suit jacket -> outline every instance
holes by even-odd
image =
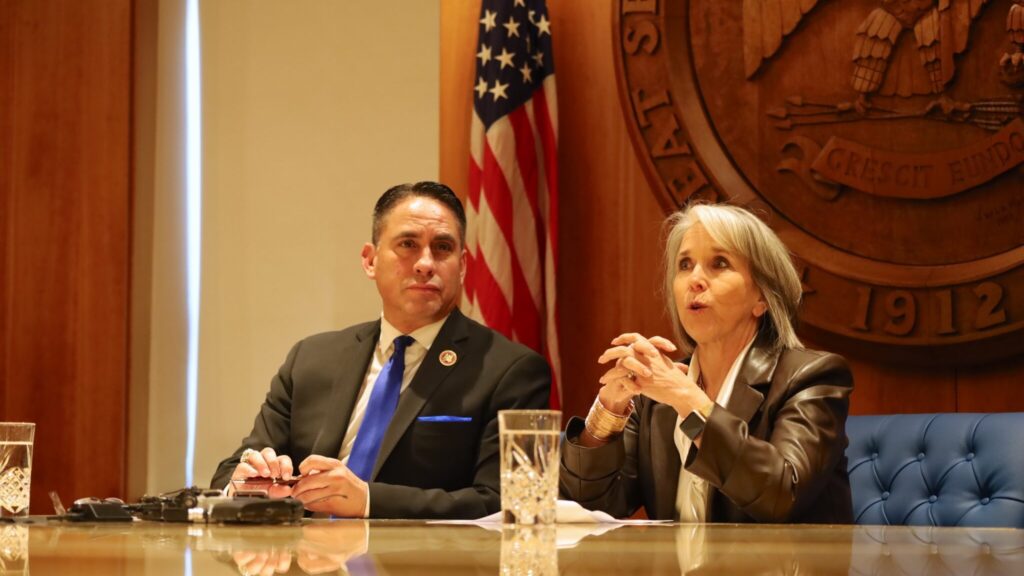
[[[509,409],[535,409],[548,407],[551,374],[545,360],[534,352],[465,317],[456,308],[447,319],[407,389],[400,396],[396,411],[385,433],[369,486],[371,518],[478,518],[500,510],[498,410]],[[210,486],[225,486],[244,449],[271,447],[279,454],[288,454],[296,466],[312,453],[336,459],[380,332],[380,320],[312,336],[295,344],[275,377],[250,434],[234,454],[220,463]],[[439,354],[446,350],[455,351],[458,360],[451,367],[440,364]],[[452,416],[470,419],[462,421],[422,420],[431,416]]]
[[[845,426],[853,378],[845,361],[837,355],[806,350],[773,351],[760,340],[752,346],[739,373],[726,407],[715,406],[704,428],[699,449],[694,445],[686,457],[686,469],[709,482],[707,521],[737,523],[761,522],[828,523],[852,523],[853,516],[845,453],[847,442]],[[604,446],[587,448],[575,443],[585,424],[576,417],[570,422],[563,442],[560,481],[562,493],[589,508],[600,509],[618,517],[628,517],[643,505],[649,518],[676,519],[675,503],[681,461],[672,437],[678,413],[671,407],[640,396],[622,434]]]

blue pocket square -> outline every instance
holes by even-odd
[[[457,416],[441,415],[436,416],[420,416],[416,419],[421,422],[471,422],[473,418],[469,417]]]

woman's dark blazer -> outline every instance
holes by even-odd
[[[759,339],[748,351],[727,406],[714,408],[702,434],[700,448],[690,447],[685,469],[709,482],[707,521],[737,523],[852,523],[852,507],[845,452],[847,441],[845,427],[853,378],[845,360],[838,355],[801,349],[774,351]],[[681,459],[672,439],[677,415],[673,408],[638,395],[633,412],[622,435],[602,447],[586,448],[576,442],[584,424],[578,417],[569,422],[562,448],[560,487],[563,496],[576,500],[589,509],[599,509],[618,517],[629,517],[642,505],[651,519],[673,519]]]

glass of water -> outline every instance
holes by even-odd
[[[7,575],[29,575],[28,559],[29,547],[29,526],[10,523],[0,523],[0,574]]]
[[[503,525],[500,555],[500,576],[559,576],[557,548],[557,526],[536,524],[531,526],[521,525]]]
[[[501,499],[504,523],[517,525],[554,524],[556,519],[560,449],[561,411],[547,410],[505,410],[499,412]]]
[[[31,423],[14,423],[0,422],[0,517],[28,516],[29,510],[32,458],[35,424]]]

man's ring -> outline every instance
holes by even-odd
[[[629,380],[634,381],[636,380],[636,374],[633,370],[629,370],[626,376]]]
[[[241,455],[240,460],[241,463],[248,464],[251,457],[252,456],[259,453],[255,450],[251,449],[245,449]]]

